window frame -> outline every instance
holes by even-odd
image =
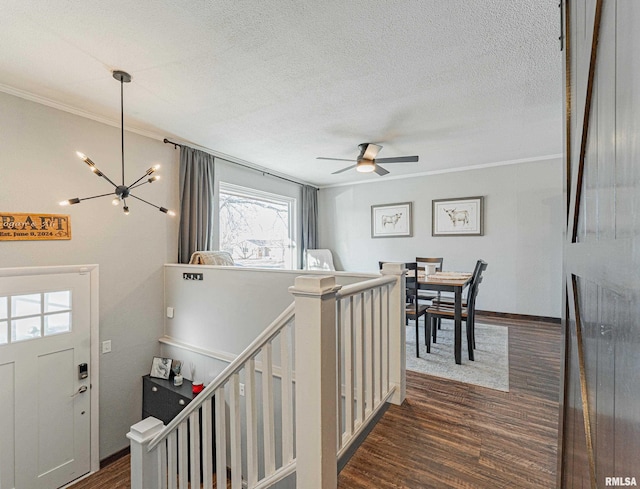
[[[220,215],[220,198],[222,194],[229,194],[238,196],[249,199],[268,202],[280,205],[286,205],[288,209],[288,219],[289,239],[292,244],[291,253],[291,263],[285,263],[284,268],[276,268],[256,266],[251,268],[290,270],[296,270],[299,266],[299,253],[297,223],[297,198],[290,196],[239,185],[222,180],[218,182],[217,205],[218,249],[222,249],[221,245],[223,237]]]

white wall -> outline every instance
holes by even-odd
[[[120,207],[112,207],[109,197],[88,201],[69,207],[60,207],[57,202],[74,197],[84,197],[108,192],[112,187],[91,173],[74,152],[79,150],[88,154],[111,179],[117,182],[121,178],[119,129],[12,96],[0,93],[0,212],[60,213],[71,215],[72,239],[67,241],[0,242],[0,267],[35,266],[97,263],[100,267],[100,340],[112,339],[112,353],[100,355],[100,457],[104,458],[129,445],[125,435],[141,415],[141,376],[149,372],[152,357],[161,351],[156,339],[163,334],[163,263],[177,261],[177,221],[141,202],[129,199],[130,215],[125,217]],[[162,180],[139,189],[139,196],[156,204],[176,209],[178,201],[178,152],[159,141],[125,132],[126,179],[132,181],[153,164],[160,163]]]
[[[479,293],[477,307],[482,310],[554,317],[561,316],[561,269],[563,212],[562,197],[562,160],[550,160],[404,179],[386,180],[382,178],[374,183],[320,189],[319,197],[320,245],[333,250],[336,263],[342,269],[356,271],[375,271],[379,261],[412,261],[417,256],[443,256],[446,270],[471,271],[477,259],[483,259],[489,263]],[[480,196],[485,196],[485,216],[484,237],[431,237],[431,215],[432,199]],[[413,202],[413,238],[371,238],[371,205],[404,202]]]

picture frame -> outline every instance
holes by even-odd
[[[484,236],[484,196],[476,196],[471,197],[442,199],[436,199],[432,200],[432,236]]]
[[[412,237],[412,202],[390,204],[376,205],[371,205],[371,238],[377,238],[402,237]]]
[[[153,359],[150,373],[150,377],[158,378],[163,379],[169,379],[171,372],[172,358],[157,357],[153,357]]]

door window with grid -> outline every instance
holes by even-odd
[[[42,292],[14,295],[0,296],[0,345],[34,339],[64,333],[70,332],[72,327],[71,290],[61,290],[59,291]]]

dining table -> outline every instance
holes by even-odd
[[[418,273],[418,288],[425,290],[441,292],[454,292],[454,352],[456,364],[461,364],[461,342],[462,320],[462,294],[464,290],[469,284],[472,277],[472,273],[464,272],[444,272],[426,273],[428,272]],[[474,360],[472,344],[468,344],[469,360]]]

